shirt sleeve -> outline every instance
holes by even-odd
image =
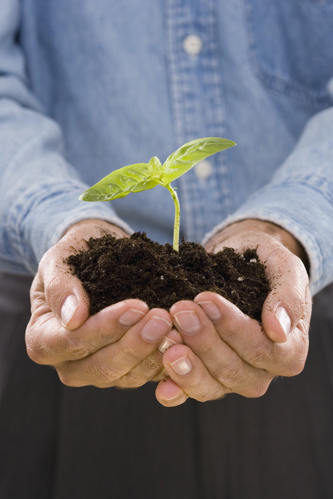
[[[84,219],[95,218],[106,220],[121,227],[126,231],[131,232],[130,228],[118,217],[107,203],[84,203],[78,200],[79,194],[88,187],[80,179],[78,172],[65,160],[62,134],[58,125],[44,114],[42,108],[30,90],[25,70],[24,57],[16,41],[19,24],[19,0],[2,0],[0,22],[0,207],[0,270],[24,274],[35,273],[42,255],[56,242],[70,225]]]
[[[273,222],[293,234],[300,242],[306,250],[310,263],[310,288],[313,295],[333,281],[333,128],[333,108],[329,108],[313,116],[306,126],[294,149],[272,178],[271,182],[248,198],[242,206],[209,234],[205,238],[204,242],[226,226],[238,221],[250,218]]]

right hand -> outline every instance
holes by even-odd
[[[168,311],[161,309],[149,309],[145,302],[135,299],[129,299],[105,308],[93,316],[89,316],[89,299],[78,278],[73,276],[64,260],[76,249],[85,248],[85,240],[91,237],[99,237],[107,232],[116,237],[128,237],[121,229],[102,220],[86,220],[72,226],[55,246],[48,251],[42,259],[31,289],[32,315],[26,330],[26,344],[29,357],[37,363],[55,367],[62,382],[66,385],[75,387],[89,385],[100,387],[111,387],[132,388],[141,386],[151,380],[158,380],[164,377],[162,354],[157,347],[164,343],[166,337],[179,344],[180,336],[172,327],[172,323]]]

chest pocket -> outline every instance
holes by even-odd
[[[257,76],[265,85],[275,92],[287,94],[290,98],[307,107],[322,108],[332,104],[328,90],[328,82],[333,76],[333,0],[245,0],[246,15],[251,61]]]

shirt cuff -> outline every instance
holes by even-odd
[[[109,203],[91,203],[79,201],[79,196],[88,187],[83,183],[75,180],[71,183],[67,182],[62,185],[55,183],[41,189],[39,193],[33,188],[25,193],[25,197],[10,210],[8,218],[8,232],[9,243],[16,257],[13,261],[4,261],[7,270],[22,273],[36,273],[39,262],[46,251],[56,243],[70,226],[85,219],[101,219],[118,226],[130,235],[133,231],[130,226],[119,218]],[[2,266],[0,262],[0,270]]]

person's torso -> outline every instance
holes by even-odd
[[[113,170],[132,163],[147,162],[155,154],[163,162],[170,153],[183,143],[199,137],[220,136],[235,140],[239,146],[212,157],[189,172],[176,183],[181,203],[181,231],[187,239],[200,241],[204,234],[236,209],[248,196],[270,180],[273,173],[292,149],[307,119],[331,103],[327,85],[333,73],[333,0],[234,0],[170,0],[117,2],[80,0],[22,0],[22,21],[21,40],[26,54],[28,71],[33,89],[48,113],[59,122],[64,132],[67,158],[81,171],[83,179],[90,185]],[[113,203],[118,213],[136,230],[146,230],[150,236],[163,242],[171,239],[173,220],[173,204],[167,192],[159,187],[147,192],[129,196]]]

